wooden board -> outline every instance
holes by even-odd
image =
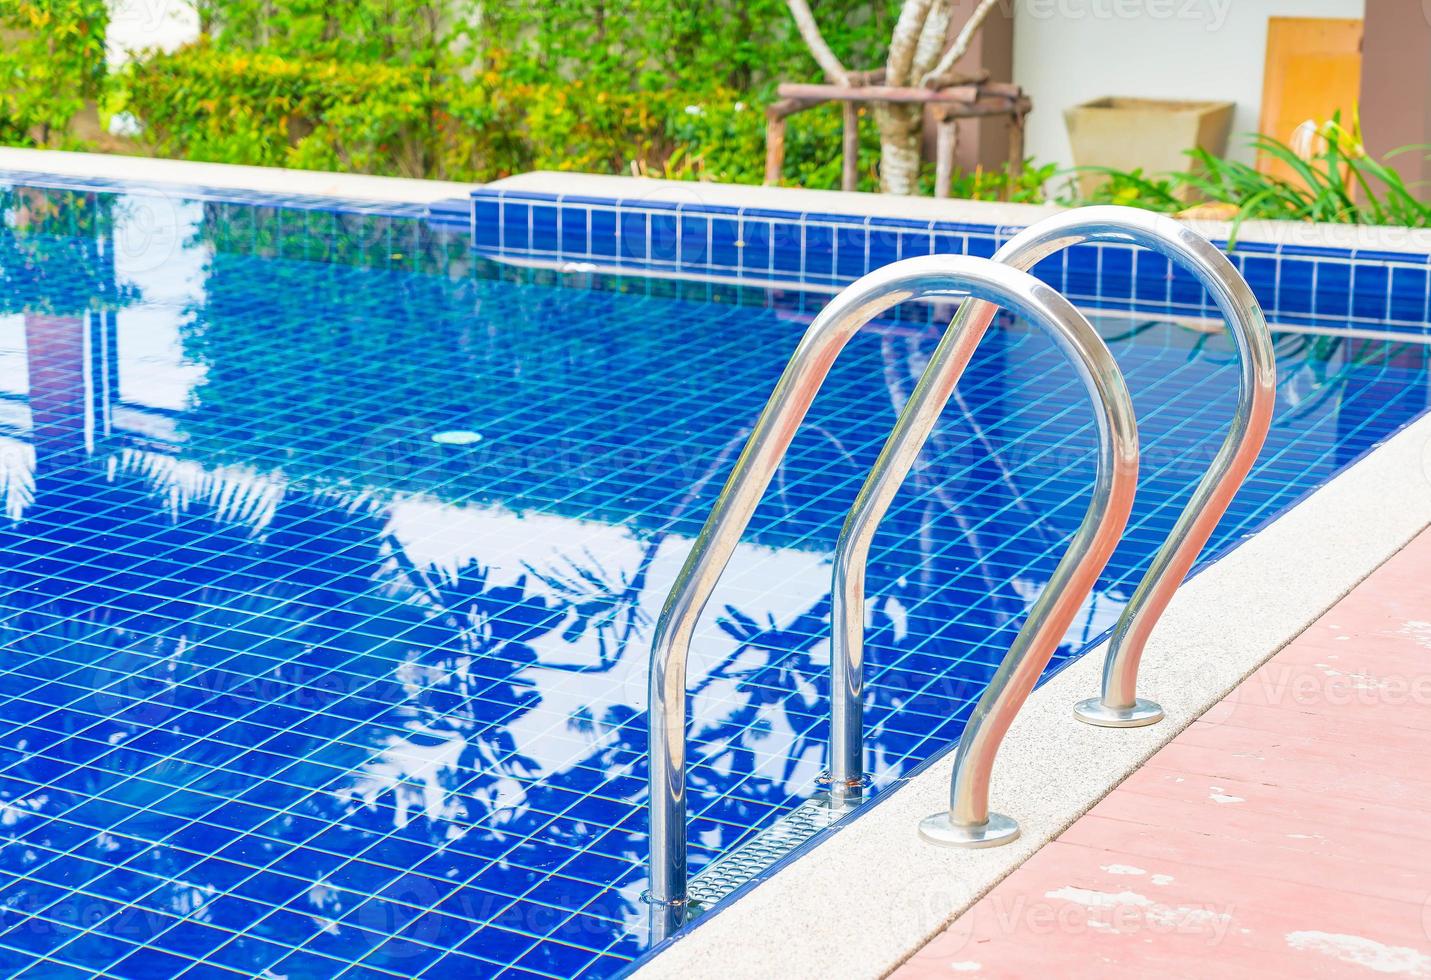
[[[1358,101],[1360,86],[1362,25],[1361,19],[1269,17],[1263,93],[1259,132],[1288,143],[1297,127],[1307,120],[1324,121],[1340,109],[1343,121],[1349,123]],[[1259,171],[1290,179],[1290,168],[1264,154],[1259,154]]]

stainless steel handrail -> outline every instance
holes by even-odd
[[[761,497],[838,353],[865,323],[898,303],[919,297],[968,294],[1008,308],[1048,330],[1075,360],[1097,407],[1101,449],[1095,501],[1073,545],[1083,557],[1066,556],[1016,643],[1062,636],[1068,622],[1038,623],[1043,613],[1071,618],[1083,596],[1070,599],[1058,585],[1091,586],[1126,521],[1136,480],[1136,428],[1127,389],[1115,364],[1090,324],[1055,290],[1014,267],[973,257],[940,255],[903,260],[872,272],[840,292],[811,323],[771,395],[674,584],[654,630],[649,681],[650,797],[650,900],[654,933],[663,936],[682,921],[687,898],[686,811],[686,687],[689,644],[697,621]],[[965,322],[952,325],[941,346],[958,351],[962,368],[978,339]],[[1010,695],[1016,695],[1028,670],[1017,670],[1011,684],[1003,667],[994,682]],[[1096,511],[1102,513],[1097,528],[1089,527]]]
[[[993,259],[1025,270],[1071,244],[1096,241],[1143,245],[1185,265],[1208,287],[1230,328],[1241,362],[1238,403],[1233,421],[1220,449],[1118,621],[1105,663],[1101,697],[1079,703],[1075,714],[1087,723],[1121,728],[1151,724],[1163,717],[1160,705],[1136,697],[1136,677],[1146,640],[1256,459],[1269,429],[1275,393],[1275,358],[1265,319],[1249,287],[1229,260],[1207,240],[1173,219],[1132,208],[1100,205],[1059,214],[1027,228],[999,249]],[[996,311],[986,302],[970,300],[962,304],[951,327],[937,347],[859,495],[837,545],[833,596],[831,736],[830,781],[835,790],[857,795],[863,776],[863,679],[864,571],[874,533],[951,395],[968,358]]]

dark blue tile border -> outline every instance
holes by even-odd
[[[840,214],[513,191],[491,187],[473,193],[472,242],[478,251],[495,256],[554,258],[564,261],[595,261],[629,268],[753,280],[793,280],[825,287],[840,287],[871,270],[900,259],[934,253],[991,256],[1019,227]],[[1230,253],[1272,321],[1431,335],[1427,305],[1431,300],[1431,254],[1260,242],[1240,242]],[[1034,273],[1083,306],[1167,315],[1215,316],[1217,310],[1200,282],[1164,257],[1118,244],[1086,244],[1040,263]]]

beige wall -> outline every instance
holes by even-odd
[[[1365,0],[1010,0],[1014,9],[1014,79],[1028,90],[1035,105],[1027,129],[1027,151],[1038,160],[1072,163],[1062,110],[1080,102],[1107,95],[1224,100],[1237,103],[1229,148],[1238,147],[1238,134],[1255,130],[1258,125],[1268,18],[1272,16],[1362,17]],[[1250,154],[1233,152],[1237,158],[1250,161]],[[1419,7],[1417,0],[1394,0]]]

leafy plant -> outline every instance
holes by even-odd
[[[645,174],[681,179],[758,183],[763,179],[765,117],[762,107],[732,90],[714,88],[697,98],[670,92],[608,91],[582,79],[560,84],[514,83],[495,72],[446,81],[427,68],[290,58],[267,51],[223,51],[209,40],[166,54],[157,54],[129,68],[126,108],[143,121],[148,148],[158,155],[227,162],[485,181],[523,170],[546,169]],[[806,186],[834,187],[839,185],[839,160],[829,149],[840,144],[841,120],[837,106],[802,113],[790,123],[785,181]],[[862,160],[862,187],[876,187],[877,136],[865,126]]]
[[[1249,146],[1284,164],[1296,177],[1295,181],[1262,172],[1249,164],[1214,156],[1201,148],[1188,151],[1193,165],[1187,171],[1158,175],[1085,167],[1077,171],[1106,177],[1093,194],[1082,196],[1070,181],[1060,199],[1061,204],[1120,203],[1165,212],[1182,212],[1189,208],[1189,198],[1234,207],[1234,229],[1248,219],[1290,220],[1423,227],[1431,225],[1431,205],[1421,201],[1389,162],[1378,161],[1366,153],[1356,121],[1347,128],[1338,115],[1308,132],[1307,146],[1300,149],[1263,134],[1249,137]],[[1409,152],[1426,152],[1431,147],[1415,146],[1395,151],[1389,158]]]
[[[509,0],[484,6],[481,44],[482,68],[498,70],[515,82],[534,84],[581,80],[605,92],[671,92],[672,98],[694,103],[712,88],[742,90],[750,102],[766,101],[778,80],[808,76],[818,69],[790,18],[783,0],[623,0],[619,4],[606,0]],[[821,5],[830,22],[828,40],[841,55],[862,63],[880,56],[898,12],[899,0],[824,0]]]
[[[106,78],[104,39],[108,16],[107,0],[8,0],[0,6],[0,133],[0,144],[68,148],[76,144],[70,125],[87,105],[100,99]]]

